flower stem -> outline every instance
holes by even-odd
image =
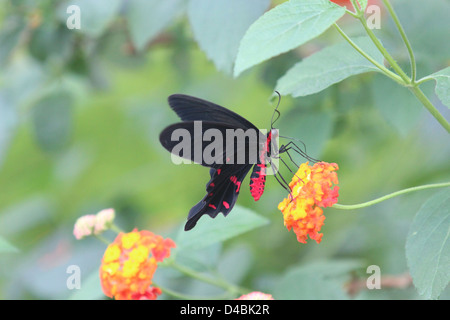
[[[408,52],[410,58],[411,70],[411,78],[412,82],[415,82],[416,76],[416,63],[414,53],[408,38],[398,18],[389,0],[383,0],[383,2],[390,14],[404,42]]]
[[[107,240],[107,239],[100,235],[94,234],[93,235],[93,236],[108,246],[109,244],[110,246],[110,241]]]
[[[411,82],[411,80],[387,51],[383,46],[372,30],[368,27],[365,19],[364,16],[359,16],[358,19],[360,21],[369,37],[370,37],[372,41],[385,58],[389,63],[390,65],[397,73],[402,79],[404,81],[403,85],[412,83]]]
[[[426,185],[418,186],[405,189],[397,191],[376,199],[366,202],[359,204],[349,205],[339,204],[335,204],[331,207],[338,209],[349,210],[362,208],[370,206],[389,199],[400,195],[416,191],[433,188],[450,187],[450,182],[446,182],[444,183],[430,184]]]
[[[431,80],[436,80],[432,77],[430,76],[426,76],[420,79],[415,82],[416,85],[419,85],[423,83]]]
[[[118,226],[113,223],[113,225],[112,223],[110,229],[115,232],[119,234],[120,233],[122,232],[123,234],[124,231],[118,227]]]
[[[334,26],[337,30],[350,45],[358,52],[387,76],[398,83],[404,86],[405,84],[401,77],[391,71],[381,64],[379,63],[371,57],[355,43],[348,36],[335,22]]]
[[[450,132],[450,124],[445,118],[436,108],[430,101],[423,92],[417,85],[415,85],[408,88],[425,107],[442,126],[449,134]]]
[[[446,131],[450,133],[450,124],[430,101],[419,87],[420,84],[427,81],[432,80],[432,78],[428,76],[416,81],[416,63],[413,51],[409,41],[399,20],[389,1],[390,0],[383,0],[395,23],[407,48],[410,57],[411,67],[411,77],[410,79],[393,58],[386,50],[370,28],[368,26],[362,10],[357,6],[355,6],[356,14],[353,16],[360,21],[369,37],[396,73],[392,72],[387,68],[376,61],[354,43],[336,23],[333,24],[337,30],[351,46],[387,76],[399,84],[409,89],[424,106],[441,125]]]

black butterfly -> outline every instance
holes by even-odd
[[[186,231],[192,229],[202,215],[207,214],[214,219],[221,211],[225,217],[232,209],[237,199],[243,179],[254,165],[250,180],[250,190],[253,197],[257,202],[264,191],[266,176],[267,164],[271,163],[272,170],[277,169],[270,160],[296,146],[291,142],[279,149],[275,144],[278,130],[272,128],[266,135],[250,122],[239,115],[225,108],[211,102],[187,95],[175,94],[168,97],[169,104],[182,121],[169,126],[160,133],[160,141],[162,146],[172,153],[185,159],[210,167],[210,179],[206,186],[206,196],[190,210],[185,228]],[[211,152],[211,159],[205,159],[202,154],[211,147],[212,140],[204,141],[203,136],[209,129],[225,138],[230,131],[256,133],[256,139],[251,139],[250,134],[240,141],[235,141],[231,139],[226,139],[226,143]],[[186,149],[179,150],[181,136],[177,134],[179,132],[187,134],[188,144]],[[280,175],[281,182],[275,173],[278,182],[290,192],[288,185]],[[202,139],[195,139],[195,134],[201,135]],[[302,151],[293,149],[304,155]],[[271,155],[272,148],[275,152]],[[272,126],[274,121],[272,116]]]

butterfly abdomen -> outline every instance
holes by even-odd
[[[267,172],[266,174],[267,167],[266,162],[267,157],[270,153],[270,144],[272,135],[270,131],[267,136],[266,140],[260,151],[259,157],[259,161],[254,167],[250,179],[250,190],[251,194],[255,201],[258,201],[262,195],[264,191]]]
[[[265,184],[266,178],[266,166],[263,162],[262,164],[256,164],[251,175],[250,180],[250,190],[251,194],[255,201],[258,201],[262,195],[264,191]]]

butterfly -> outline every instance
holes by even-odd
[[[186,231],[192,229],[200,218],[207,213],[213,219],[221,212],[225,217],[231,211],[235,204],[241,189],[242,182],[253,166],[250,178],[250,192],[255,201],[259,200],[264,191],[268,167],[268,163],[275,176],[282,186],[290,192],[288,185],[284,179],[277,173],[277,168],[273,161],[280,154],[288,151],[296,145],[291,142],[278,148],[277,144],[278,130],[273,128],[273,117],[270,131],[265,134],[249,121],[232,111],[216,104],[196,97],[180,94],[175,94],[168,97],[169,105],[182,121],[168,126],[161,133],[159,139],[163,147],[176,156],[210,168],[210,179],[206,186],[206,194],[189,212],[185,227]],[[221,139],[227,142],[221,143]]]

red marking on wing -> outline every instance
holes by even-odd
[[[215,205],[211,204],[208,205],[208,206],[214,209],[217,209]]]
[[[231,176],[230,179],[233,183],[237,186],[236,193],[238,193],[240,188],[241,182],[242,181],[238,181],[236,176]]]
[[[227,209],[229,209],[230,206],[228,202],[224,201],[223,202],[223,206]]]
[[[221,169],[217,169],[217,174],[220,175],[221,171]]]

